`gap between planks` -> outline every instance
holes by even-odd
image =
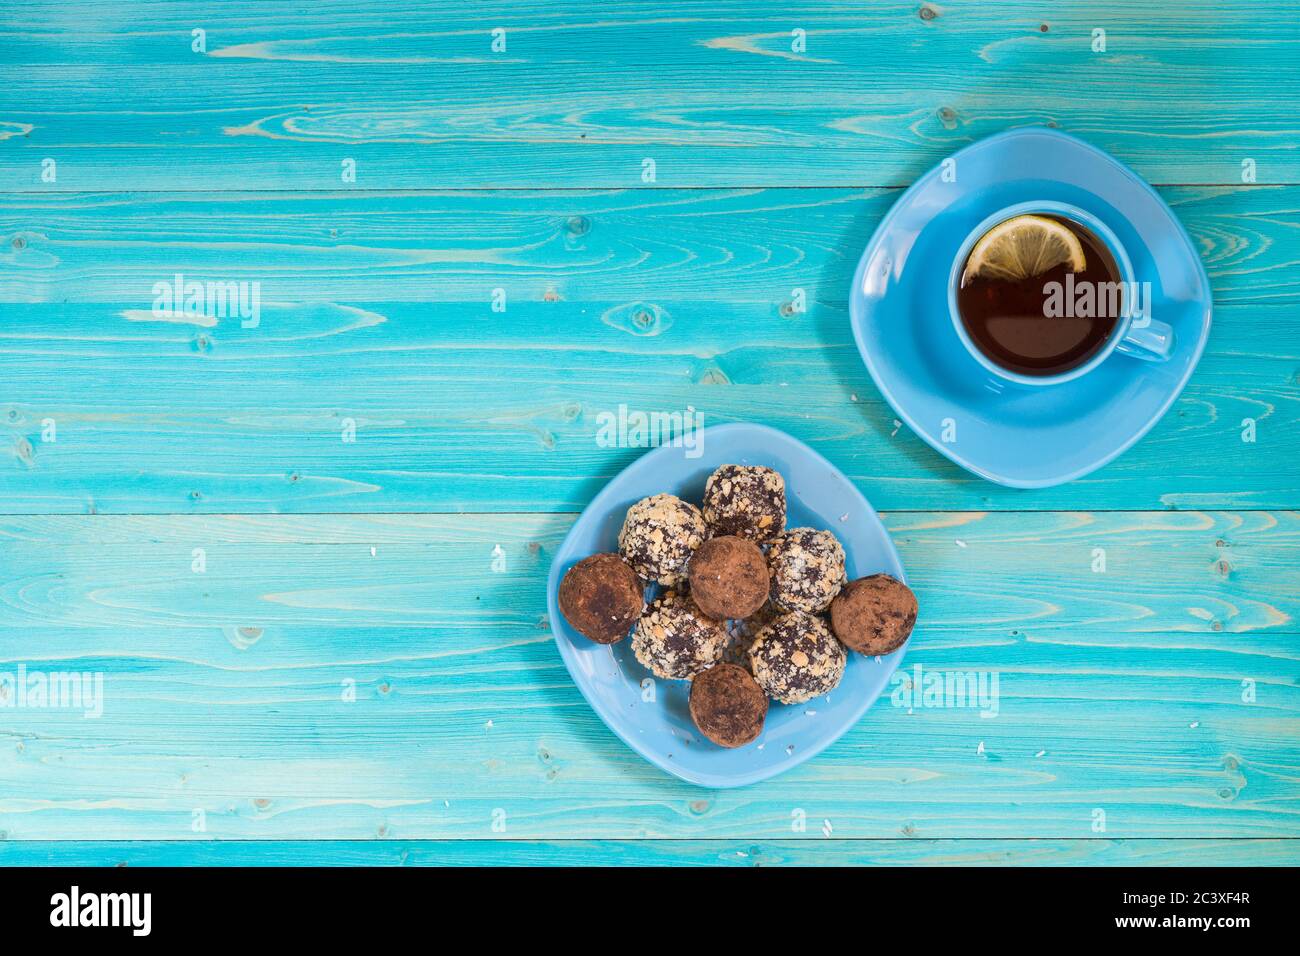
[[[130,517],[263,518],[283,517],[297,519],[315,517],[342,517],[375,518],[386,516],[504,517],[567,516],[577,518],[583,511],[481,511],[397,510],[393,511],[326,511],[304,512],[249,511],[197,512],[54,512],[0,511],[0,517],[65,518],[74,517],[97,518],[119,518]],[[1207,513],[1268,514],[1296,510],[1292,508],[1253,508],[1212,507],[1208,508],[1046,508],[1024,509],[955,508],[877,509],[879,515],[957,514],[1037,515],[1046,514],[1193,514]]]
[[[813,185],[751,185],[742,184],[712,185],[676,185],[656,184],[617,186],[529,187],[498,185],[465,187],[459,186],[401,187],[373,189],[257,188],[97,189],[35,189],[8,192],[9,197],[24,198],[43,196],[108,195],[129,195],[160,196],[195,193],[323,195],[349,194],[431,196],[448,193],[510,192],[517,193],[579,193],[623,191],[655,192],[710,191],[744,190],[749,191],[821,191],[843,189],[873,189],[899,191],[909,189],[914,182],[881,184],[849,182]],[[1300,181],[1290,181],[1243,183],[1235,181],[1211,182],[1148,182],[1152,188],[1224,188],[1247,190],[1300,186]]]

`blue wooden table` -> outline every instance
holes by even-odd
[[[1121,3],[456,2],[10,2],[0,23],[0,672],[102,676],[102,710],[0,701],[0,863],[1155,863],[1272,864],[1300,857],[1300,142],[1298,4],[1195,0],[1144,7]],[[833,749],[773,781],[716,793],[674,780],[631,753],[592,713],[564,670],[545,617],[544,577],[554,549],[588,499],[642,450],[597,441],[599,416],[622,406],[776,425],[827,455],[883,511],[924,610],[904,667],[998,674],[999,712],[877,704]],[[999,488],[956,469],[897,424],[857,358],[845,312],[850,275],[866,239],[904,186],[963,144],[1027,123],[1061,127],[1110,151],[1158,187],[1192,233],[1215,285],[1215,328],[1189,388],[1151,435],[1114,463],[1079,482],[1034,492]],[[174,276],[259,290],[257,314],[189,315],[156,305]]]

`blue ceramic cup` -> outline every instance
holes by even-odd
[[[1145,361],[1160,362],[1169,358],[1175,345],[1172,327],[1149,316],[1151,298],[1150,294],[1133,295],[1138,289],[1131,260],[1114,233],[1095,216],[1075,206],[1055,201],[1023,202],[1007,207],[985,218],[967,236],[953,262],[949,279],[948,298],[949,313],[957,336],[973,359],[999,380],[1025,386],[1050,386],[1079,378],[1096,368],[1114,352]],[[998,224],[1020,215],[1044,215],[1071,221],[1082,227],[1107,249],[1117,266],[1122,286],[1120,316],[1104,345],[1083,364],[1058,374],[1037,376],[1023,374],[1002,366],[991,358],[970,338],[958,310],[958,288],[966,262],[977,241]]]

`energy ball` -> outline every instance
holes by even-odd
[[[915,595],[906,585],[889,575],[882,573],[858,579],[846,585],[831,604],[831,622],[835,635],[849,648],[867,655],[880,656],[896,651],[908,638],[916,621],[918,605]]]
[[[687,679],[720,660],[729,636],[722,624],[702,614],[689,596],[672,591],[666,591],[652,603],[638,621],[633,634],[632,646],[637,659],[656,676],[665,679]]]
[[[618,539],[619,552],[637,574],[646,580],[673,587],[686,582],[688,563],[692,554],[709,536],[703,516],[698,508],[670,494],[658,494],[638,501],[628,511]]]
[[[770,583],[770,577],[765,557],[757,545],[743,538],[732,536],[720,536],[706,541],[696,550],[689,563],[688,576],[692,596],[701,611],[715,619],[743,619],[757,612],[767,600]]]
[[[767,556],[771,578],[770,598],[782,610],[815,613],[825,610],[839,592],[845,580],[845,556],[842,546],[831,532],[807,528],[796,528],[777,536],[770,545]]]
[[[838,685],[843,675],[847,659],[845,649],[818,617],[798,612],[791,612],[780,616],[760,632],[750,650],[751,668],[756,681],[769,696],[782,703],[799,704],[828,693]]]
[[[734,748],[751,742],[762,732],[768,707],[768,699],[753,677],[743,668],[731,663],[719,663],[697,674],[692,682],[689,699],[689,709],[695,725],[706,738],[723,747]]]
[[[633,570],[616,554],[606,553],[591,556],[575,564],[562,579],[558,594],[559,607],[565,618],[575,629],[597,644],[613,644],[623,639],[645,609],[643,585]]]
[[[786,520],[785,482],[780,473],[767,467],[726,464],[714,471],[707,481],[703,503],[703,515],[715,534],[748,538],[757,541],[764,541],[784,530]]]

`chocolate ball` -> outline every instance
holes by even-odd
[[[778,472],[767,467],[726,464],[713,471],[706,484],[703,505],[704,517],[715,534],[743,537],[763,542],[784,530],[786,520],[786,500],[784,479]]]
[[[908,638],[916,621],[918,605],[915,595],[906,585],[889,575],[882,573],[858,579],[846,585],[831,604],[831,622],[835,635],[848,647],[865,655],[878,656],[896,651]]]
[[[688,573],[691,595],[702,612],[715,619],[743,619],[757,612],[767,600],[770,583],[770,577],[765,558],[758,546],[751,541],[736,536],[720,536],[706,541],[696,550],[689,563]]]
[[[745,669],[731,663],[719,663],[697,674],[693,680],[689,698],[689,709],[695,725],[706,738],[723,747],[734,748],[751,742],[762,732],[768,707],[767,697],[754,679]]]
[[[838,593],[845,579],[845,556],[842,546],[831,532],[809,528],[795,528],[774,538],[768,550],[767,558],[771,577],[770,595],[773,602],[782,610],[818,613],[827,608]]]
[[[665,592],[650,605],[637,622],[633,635],[632,647],[639,662],[658,677],[668,679],[687,679],[721,659],[729,637],[722,624],[704,615],[689,596],[669,590]]]
[[[759,633],[750,651],[751,667],[756,681],[770,697],[787,704],[799,704],[828,693],[838,685],[843,675],[847,659],[844,648],[818,617],[798,612],[791,612],[780,616]]]
[[[645,606],[642,582],[628,565],[615,554],[606,553],[589,556],[569,569],[560,583],[558,598],[560,609],[567,621],[577,630],[592,641],[603,644],[611,644],[622,640],[643,612]]]
[[[620,554],[642,579],[672,587],[686,582],[688,563],[692,554],[709,536],[703,516],[698,508],[670,494],[658,494],[638,501],[628,511],[618,539]]]

